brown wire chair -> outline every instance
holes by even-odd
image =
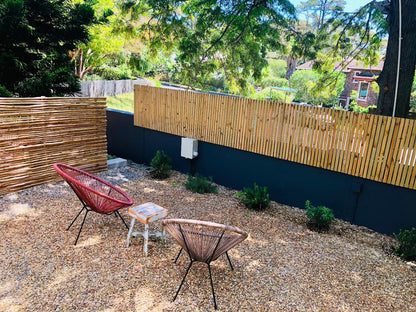
[[[175,260],[175,263],[184,249],[189,256],[190,262],[180,285],[173,299],[175,301],[190,269],[192,265],[195,261],[206,263],[208,267],[215,310],[217,308],[215,294],[211,271],[210,263],[218,259],[221,255],[226,254],[226,255],[232,271],[233,267],[228,254],[229,250],[247,238],[248,234],[244,231],[234,227],[216,223],[203,221],[182,219],[167,219],[162,221],[162,223],[166,230],[182,248]]]
[[[118,210],[129,206],[133,204],[132,199],[122,191],[109,183],[97,177],[79,169],[61,163],[57,163],[53,165],[55,169],[69,185],[73,190],[81,202],[83,207],[71,223],[67,229],[68,231],[81,213],[85,210],[85,214],[74,245],[76,245],[88,213],[88,212],[93,211],[102,214],[114,214],[122,220],[128,230],[128,227]]]

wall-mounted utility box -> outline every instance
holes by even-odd
[[[181,156],[188,159],[192,159],[198,156],[198,142],[196,139],[186,138],[182,138],[181,141]]]

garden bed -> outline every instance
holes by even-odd
[[[226,258],[221,258],[211,264],[219,311],[415,311],[416,293],[416,271],[414,266],[401,260],[389,252],[394,238],[336,219],[328,233],[317,233],[308,228],[305,210],[272,202],[271,207],[261,212],[249,211],[234,194],[238,191],[218,186],[218,194],[195,194],[185,189],[186,175],[175,172],[165,181],[149,179],[146,169],[133,165],[104,172],[100,176],[117,185],[128,193],[137,204],[152,201],[169,209],[169,217],[207,220],[236,226],[248,232],[249,238],[229,252],[235,271],[230,271]],[[0,197],[0,229],[3,237],[0,249],[0,311],[204,311],[213,309],[208,273],[205,265],[198,263],[193,266],[176,301],[171,301],[188,264],[188,259],[183,255],[175,265],[172,261],[179,249],[169,236],[166,248],[156,239],[149,241],[149,255],[146,259],[142,254],[143,241],[141,237],[132,239],[130,247],[125,248],[127,231],[119,219],[109,216],[89,214],[77,246],[73,245],[81,220],[77,221],[72,229],[65,231],[71,221],[81,207],[73,192],[62,181],[35,187]],[[122,214],[129,224],[127,213],[123,209]]]

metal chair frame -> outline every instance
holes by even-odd
[[[58,163],[54,165],[55,170],[59,173],[71,188],[79,199],[83,206],[66,230],[68,231],[72,226],[85,209],[85,214],[78,232],[74,245],[76,245],[78,241],[87,216],[90,211],[108,215],[114,214],[115,216],[120,218],[128,230],[128,226],[118,210],[122,208],[125,208],[133,204],[133,202],[129,196],[122,191],[105,181],[82,170],[66,165]],[[75,188],[73,184],[79,185],[93,192],[98,196],[104,197],[108,199],[112,199],[109,195],[112,190],[114,190],[118,193],[125,198],[125,202],[118,199],[114,199],[118,204],[116,207],[111,209],[111,211],[107,212],[102,211],[96,207],[89,207],[85,200],[79,195],[80,191]],[[91,178],[99,182],[104,184],[109,187],[109,191],[107,195],[94,190],[82,184],[81,182],[74,179],[61,170],[63,168],[73,170],[80,174]]]
[[[184,248],[188,255],[190,262],[186,270],[183,278],[173,299],[175,301],[181,289],[192,266],[194,262],[203,262],[207,264],[208,268],[213,299],[214,304],[214,308],[217,309],[217,305],[214,286],[211,269],[211,262],[216,260],[220,256],[216,253],[225,234],[226,230],[235,230],[242,237],[236,241],[234,245],[233,243],[231,248],[247,237],[247,233],[239,229],[232,227],[214,223],[201,221],[191,220],[177,220],[174,219],[170,220],[165,220],[161,222],[165,225],[169,223],[173,223],[175,221],[185,222],[189,221],[195,224],[208,225],[212,225],[218,227],[224,227],[220,234],[218,235],[218,239],[212,252],[210,256],[203,261],[194,258],[190,249],[188,246],[188,242],[183,232],[189,231],[183,229],[180,223],[178,225],[182,241],[183,241],[184,245],[180,250],[173,263],[176,263],[181,254]],[[228,250],[224,252],[230,265],[231,270],[234,270],[232,263],[228,254]],[[211,235],[206,233],[200,233],[200,235]],[[170,233],[169,232],[169,228],[165,229]],[[178,239],[174,237],[176,241]]]

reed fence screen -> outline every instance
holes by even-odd
[[[349,112],[339,110],[278,103],[240,98],[141,86],[135,86],[135,98],[134,125],[184,137],[188,137],[211,143],[230,147],[277,158],[403,187],[416,189],[416,171],[415,167],[416,155],[416,120]]]
[[[56,162],[61,162],[94,172],[105,170],[107,166],[106,111],[106,103],[105,98],[0,98],[0,194],[4,194],[28,187],[45,183],[58,179],[58,176],[51,165]]]

